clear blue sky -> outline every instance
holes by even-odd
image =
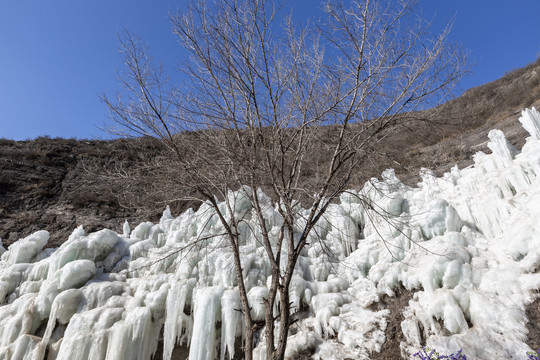
[[[168,69],[174,68],[176,57],[181,50],[171,32],[168,15],[175,12],[183,1],[158,0],[0,0],[0,137],[21,140],[46,135],[53,137],[104,138],[110,137],[98,128],[106,124],[106,107],[97,99],[100,94],[114,95],[118,87],[114,77],[115,69],[122,69],[117,49],[116,34],[124,27],[134,32],[149,45],[154,58],[161,60]],[[435,29],[455,15],[456,19],[451,39],[468,49],[475,64],[470,75],[461,82],[462,90],[497,79],[509,71],[526,65],[536,60],[540,53],[540,0],[419,0],[419,6],[425,17],[434,19]],[[316,13],[319,0],[289,0],[299,17]]]

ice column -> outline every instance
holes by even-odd
[[[216,342],[216,323],[221,317],[221,299],[224,289],[222,286],[213,286],[215,287],[200,288],[195,290],[194,299],[195,308],[194,309],[194,319],[192,341],[191,339],[189,358],[191,360],[211,360],[215,359]],[[227,326],[227,324],[222,324],[222,326]]]
[[[184,309],[187,303],[188,298],[192,297],[192,285],[189,281],[184,279],[174,283],[171,287],[168,294],[166,302],[166,317],[164,327],[164,360],[170,360],[174,347],[178,341],[183,342],[181,337],[184,329],[186,334],[187,341],[189,341],[193,327],[192,319],[184,313]]]
[[[128,220],[126,219],[123,225],[123,236],[125,237],[129,237],[130,233],[130,226]]]
[[[221,353],[220,360],[224,360],[226,351],[228,351],[229,359],[234,358],[234,346],[237,333],[241,332],[242,318],[241,313],[237,310],[241,309],[241,302],[238,290],[226,290],[223,295],[222,300],[222,315],[221,338]]]
[[[523,127],[531,136],[533,138],[540,141],[540,113],[533,107],[530,109],[522,110],[522,115],[519,119]]]

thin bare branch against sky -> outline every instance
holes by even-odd
[[[0,3],[0,137],[21,140],[46,135],[53,137],[108,138],[107,134],[98,128],[106,124],[106,107],[98,100],[101,93],[114,94],[116,90],[115,69],[121,68],[116,35],[123,27],[135,32],[148,45],[155,59],[162,61],[166,69],[174,71],[181,49],[171,31],[169,18],[185,1],[111,0],[77,1],[62,0],[46,1],[31,0],[19,1],[10,0]],[[505,1],[501,0],[419,0],[419,9],[425,18],[432,19],[435,32],[454,17],[454,28],[450,38],[469,49],[473,65],[471,74],[460,83],[463,90],[497,79],[507,72],[535,61],[540,54],[540,29],[538,25],[540,0]],[[320,15],[318,0],[290,0],[289,4],[297,20]]]

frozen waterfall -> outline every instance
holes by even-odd
[[[540,285],[540,114],[534,109],[524,110],[519,121],[531,135],[519,153],[498,129],[488,133],[490,154],[476,153],[473,167],[452,170],[439,179],[426,169],[417,188],[405,187],[389,169],[382,174],[382,180],[372,179],[362,190],[343,193],[340,203],[331,205],[309,240],[309,246],[299,259],[290,290],[294,311],[305,311],[290,337],[286,356],[292,359],[301,352],[310,351],[315,359],[367,359],[383,345],[389,312],[371,307],[383,295],[393,296],[399,287],[416,291],[403,313],[401,328],[406,340],[400,344],[403,355],[418,351],[422,342],[443,352],[453,352],[460,348],[472,359],[508,358],[528,352],[525,307]],[[88,235],[79,226],[60,248],[43,250],[50,235],[41,230],[11,245],[8,249],[0,248],[0,360],[69,360],[150,359],[159,346],[163,346],[163,360],[169,360],[175,345],[188,345],[190,360],[232,358],[239,349],[234,346],[244,335],[232,255],[218,220],[209,204],[203,204],[197,211],[189,210],[174,218],[167,208],[158,224],[144,222],[132,229],[126,221],[121,234],[105,229]],[[249,229],[257,229],[255,217],[243,216],[241,255],[254,319],[264,317],[263,301],[271,271],[258,235]],[[270,198],[264,198],[264,207],[271,237],[282,220]],[[235,211],[248,215],[252,210],[239,191]],[[206,239],[197,251],[187,245],[198,239]],[[259,342],[254,355],[264,357],[264,342]],[[361,199],[367,199],[379,209],[363,207]]]

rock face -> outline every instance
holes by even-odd
[[[0,140],[0,237],[3,243],[7,245],[40,229],[46,229],[53,235],[47,246],[57,246],[67,239],[68,235],[79,225],[84,225],[87,230],[94,230],[105,225],[116,230],[126,218],[134,220],[141,216],[145,218],[155,218],[152,207],[143,212],[120,206],[118,196],[115,196],[115,184],[106,182],[97,169],[110,169],[112,164],[129,163],[132,149],[125,140],[106,141],[38,138],[30,141],[22,141]]]
[[[2,230],[0,236],[9,243],[44,225],[48,227],[56,223],[58,215],[45,210],[52,206],[62,194],[63,182],[69,170],[76,162],[75,148],[80,146],[77,141],[63,140],[54,142],[48,139],[39,139],[31,142],[15,142],[7,140],[1,140],[0,147],[0,220]]]
[[[171,197],[180,198],[185,194],[179,193],[172,197],[173,188],[161,193],[152,188],[159,177],[145,171],[139,164],[166,158],[166,152],[160,145],[149,139],[116,140],[110,141],[38,138],[34,140],[16,142],[0,138],[0,237],[5,246],[40,229],[47,229],[52,236],[47,246],[54,247],[62,243],[78,225],[84,225],[86,232],[106,227],[120,231],[125,219],[135,223],[144,220],[157,220]],[[358,188],[368,179],[381,173],[387,168],[394,168],[398,176],[407,184],[417,183],[419,168],[426,167],[440,175],[455,163],[462,167],[472,164],[472,153],[486,149],[487,132],[494,127],[503,130],[510,142],[520,148],[527,134],[517,121],[521,109],[532,106],[540,107],[540,60],[524,68],[517,70],[494,82],[469,90],[458,98],[433,109],[414,114],[399,126],[389,129],[390,135],[383,139],[362,167],[362,171],[350,186]],[[170,204],[174,212],[184,210],[189,203],[177,201]]]

